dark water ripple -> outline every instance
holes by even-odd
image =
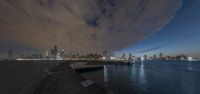
[[[147,62],[142,62],[144,63],[139,62],[134,65],[130,66],[122,65],[115,66],[111,65],[106,65],[103,70],[88,73],[82,74],[86,77],[90,79],[95,81],[98,84],[105,87],[110,89],[118,94],[200,94],[200,62],[195,62],[173,61],[149,61]]]

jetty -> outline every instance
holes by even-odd
[[[72,63],[70,66],[72,69],[80,73],[93,71],[97,70],[105,68],[104,67],[104,65],[89,65],[89,63],[87,62],[75,62],[77,63]]]
[[[0,94],[112,94],[114,93],[105,88],[99,86],[92,81],[83,77],[73,69],[70,67],[70,63],[65,61],[18,61],[14,60],[12,61],[0,61],[0,84]]]

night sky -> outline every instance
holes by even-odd
[[[147,38],[146,38],[138,43],[128,47],[116,53],[122,52],[120,53],[125,53],[132,52],[137,55],[140,56],[144,56],[144,54],[151,56],[154,54],[158,54],[157,55],[161,52],[162,52],[166,55],[172,55],[185,54],[189,56],[196,57],[200,57],[200,11],[199,13],[200,7],[200,0],[183,0],[183,3],[181,8],[177,13],[174,19],[167,25],[158,32],[155,34]]]
[[[200,26],[200,5],[199,0],[128,0],[0,0],[0,48],[1,56],[7,53],[7,49],[12,49],[16,52],[29,51],[44,51],[51,48],[56,45],[68,52],[88,53],[95,52],[101,53],[104,49],[111,53],[113,52],[122,53],[131,52],[138,55],[157,53],[161,52],[172,55],[180,53],[184,53],[195,56],[200,56],[200,30],[199,32]]]

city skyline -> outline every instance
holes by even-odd
[[[115,0],[99,2],[97,1],[86,1],[82,2],[78,1],[62,1],[40,0],[37,2],[31,0],[27,1],[20,0],[18,3],[11,0],[1,1],[0,30],[0,47],[1,57],[7,56],[8,50],[12,49],[17,54],[24,52],[30,53],[33,52],[43,52],[47,49],[49,49],[55,45],[57,45],[62,48],[67,52],[75,52],[87,54],[88,53],[100,53],[106,49],[109,53],[121,54],[126,53],[132,53],[138,56],[158,54],[162,52],[168,55],[174,56],[180,54],[186,54],[193,57],[200,57],[200,41],[199,37],[200,33],[199,31],[200,27],[199,23],[200,15],[199,11],[200,0],[195,0],[191,1],[185,0],[168,0],[160,2],[155,0],[150,2],[146,1],[141,3],[135,0],[119,1]],[[80,6],[76,8],[71,5],[73,5]],[[142,6],[137,8],[138,4]],[[105,7],[101,5],[105,3]],[[128,4],[134,4],[131,6]]]
[[[17,1],[11,0],[2,0],[0,3],[0,21],[1,19],[0,28],[0,47],[1,53],[7,53],[7,49],[11,49],[16,50],[15,52],[23,50],[34,51],[43,51],[57,45],[62,48],[64,48],[67,52],[92,53],[99,53],[106,49],[110,53],[114,52],[127,47],[131,45],[135,44],[147,37],[158,31],[169,23],[174,17],[181,6],[182,2],[181,0],[162,0],[164,1],[154,0],[151,1],[147,0],[143,1],[133,0],[102,0],[104,1],[96,0],[93,1],[89,0],[81,1],[41,0],[21,0]]]
[[[0,0],[0,90],[0,94],[200,94],[200,15],[200,0]]]

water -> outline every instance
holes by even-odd
[[[94,81],[98,84],[107,88],[111,90],[117,94],[200,94],[200,62],[191,62],[165,61],[150,61],[146,62],[142,62],[144,63],[139,62],[134,65],[130,66],[124,65],[120,65],[116,66],[112,65],[108,65],[104,66],[104,70],[95,71],[95,72],[84,73],[83,75],[89,79],[93,80]]]

